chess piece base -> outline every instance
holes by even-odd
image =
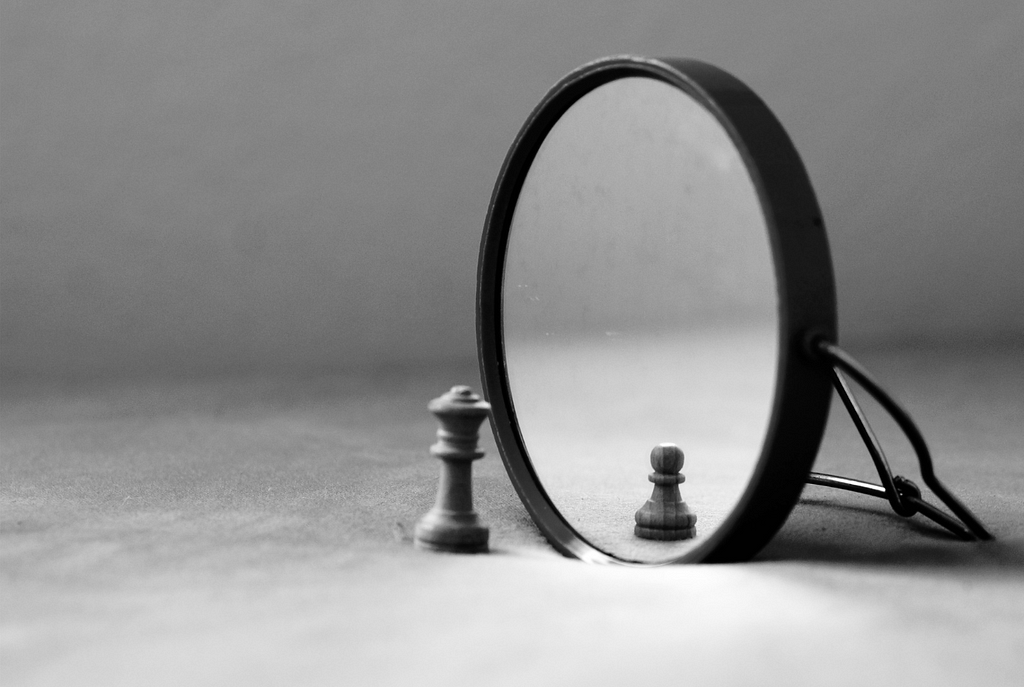
[[[417,523],[414,533],[414,546],[419,549],[457,553],[488,553],[489,529],[477,522],[475,514],[470,518],[463,514],[454,514],[441,511],[431,511]]]
[[[680,528],[676,529],[644,527],[644,526],[637,524],[634,529],[635,536],[642,538],[652,540],[669,541],[684,540],[696,537],[696,527]]]

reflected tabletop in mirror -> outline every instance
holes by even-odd
[[[829,382],[799,350],[808,331],[835,334],[834,286],[820,212],[800,160],[780,125],[756,95],[724,71],[696,61],[616,57],[584,65],[557,84],[530,116],[508,154],[493,195],[482,246],[478,295],[478,333],[481,368],[500,451],[519,494],[544,533],[562,552],[589,560],[635,563],[743,559],[757,551],[779,527],[798,496],[821,438],[830,396]]]

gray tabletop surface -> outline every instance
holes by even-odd
[[[881,500],[809,486],[782,530],[753,562],[742,564],[630,568],[588,565],[561,557],[544,541],[509,483],[488,431],[482,438],[489,455],[475,465],[476,506],[491,528],[492,553],[475,556],[427,553],[412,548],[411,527],[433,502],[439,466],[427,453],[436,425],[425,404],[457,382],[480,386],[474,363],[301,377],[227,377],[213,380],[8,381],[3,388],[0,482],[0,668],[4,685],[571,685],[575,684],[1018,685],[1024,672],[1024,351],[965,347],[865,352],[863,358],[915,415],[933,449],[938,473],[998,536],[994,543],[960,543],[926,521],[899,519]],[[871,465],[850,423],[836,403],[816,469],[871,479]],[[888,421],[875,423],[899,473],[918,474],[909,450]]]

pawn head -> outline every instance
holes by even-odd
[[[663,443],[656,446],[651,452],[650,457],[652,467],[656,472],[664,474],[674,474],[679,472],[684,463],[684,455],[681,449],[673,443]]]

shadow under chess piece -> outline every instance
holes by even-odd
[[[438,492],[434,507],[417,522],[414,534],[414,543],[417,548],[460,553],[483,553],[488,551],[488,527],[481,525],[472,503],[472,462],[485,454],[478,446],[479,427],[490,411],[490,405],[484,401],[467,386],[455,386],[447,393],[431,401],[427,407],[439,420],[438,441],[430,447],[430,453],[442,461]]]
[[[635,536],[646,539],[657,540],[680,540],[692,538],[696,535],[695,525],[697,517],[682,500],[678,485],[686,479],[680,472],[684,462],[684,454],[678,446],[664,442],[653,449],[650,456],[651,464],[654,470],[647,478],[655,485],[651,497],[635,514]]]

